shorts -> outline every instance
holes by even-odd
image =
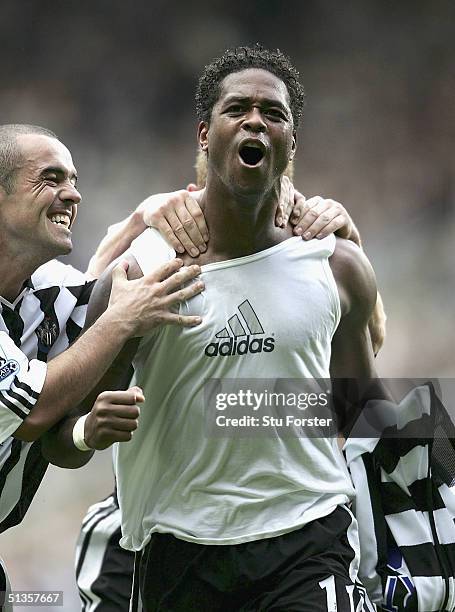
[[[115,494],[113,494],[105,500],[90,507],[83,522],[76,549],[76,579],[81,601],[81,612],[128,612],[129,608],[134,564],[134,553],[120,547],[119,542],[121,537],[120,520],[120,512]]]
[[[285,612],[351,612],[363,610],[374,610],[362,585],[357,582],[358,553],[357,542],[357,523],[347,508],[339,506],[329,515],[316,520],[301,528],[277,537],[235,545],[201,545],[180,540],[169,534],[154,533],[144,550],[136,554],[135,573],[131,611],[224,612],[280,611]]]

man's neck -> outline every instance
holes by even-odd
[[[2,249],[0,260],[0,296],[12,303],[18,296],[21,292],[25,283],[35,271],[43,262],[32,261],[27,257],[27,253],[22,254],[16,253],[7,253]]]
[[[207,253],[203,260],[218,260],[235,258],[255,253],[275,245],[292,236],[292,230],[275,227],[275,216],[279,201],[279,182],[268,191],[263,193],[245,194],[234,193],[218,180],[208,178],[206,188],[200,203],[206,219],[210,234]]]
[[[23,289],[24,284],[29,277],[23,278],[22,274],[20,279],[16,277],[9,277],[5,275],[1,266],[0,269],[0,274],[2,278],[0,285],[0,296],[12,304],[19,295]]]

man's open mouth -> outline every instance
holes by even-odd
[[[261,162],[264,157],[265,153],[265,148],[262,142],[254,142],[250,141],[241,145],[239,149],[239,153],[240,157],[245,164],[252,167],[257,165]]]
[[[56,225],[63,226],[68,229],[70,226],[71,222],[71,218],[69,214],[61,213],[57,214],[53,214],[49,216],[48,217],[51,223],[55,224]]]

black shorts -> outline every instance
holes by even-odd
[[[136,555],[135,575],[133,591],[132,611],[219,612],[248,611],[352,612],[360,610],[374,610],[368,602],[363,608],[361,602],[367,599],[364,588],[356,581],[357,555],[350,542],[350,530],[356,530],[355,522],[347,509],[339,506],[330,515],[311,522],[302,528],[280,536],[237,545],[201,545],[180,540],[168,534],[153,534],[150,542],[142,552]],[[140,602],[136,602],[138,589]]]

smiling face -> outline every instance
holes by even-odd
[[[219,98],[213,108],[210,123],[200,122],[198,133],[201,148],[208,152],[208,172],[213,171],[225,186],[239,195],[259,194],[270,189],[274,183],[283,173],[294,154],[296,146],[295,133],[286,85],[279,78],[266,70],[253,68],[229,74],[221,83]]]
[[[17,143],[20,149],[22,158],[14,177],[14,188],[10,194],[0,187],[0,231],[3,242],[9,245],[10,252],[19,252],[23,249],[27,249],[39,260],[44,262],[56,256],[69,253],[72,248],[70,228],[74,222],[81,197],[75,186],[77,177],[70,152],[59,140],[38,134],[26,134],[17,136]]]

